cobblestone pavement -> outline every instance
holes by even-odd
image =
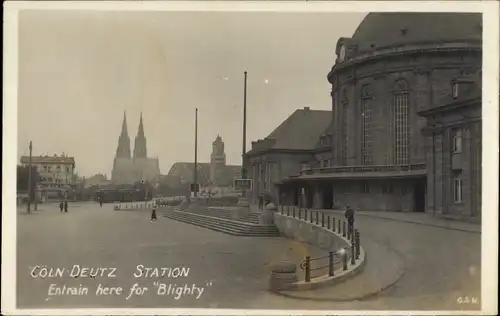
[[[30,215],[23,215],[24,209],[19,209],[18,223],[17,288],[17,308],[132,307],[147,307],[154,308],[167,307],[244,308],[250,306],[263,293],[271,297],[266,290],[271,263],[287,259],[298,263],[308,254],[315,256],[324,255],[324,251],[285,238],[258,238],[236,237],[166,219],[159,214],[158,221],[150,223],[150,213],[139,210],[113,211],[111,205],[106,204],[101,208],[95,204],[85,204],[70,208],[68,213],[61,213],[56,204],[39,206],[40,211]],[[170,278],[166,277],[134,278],[137,264],[152,268],[171,267],[185,267],[190,269],[188,277]],[[158,288],[153,284],[158,281],[171,286],[194,285],[205,289],[199,299],[187,294],[178,300],[172,295],[157,295]],[[89,278],[67,276],[74,265],[91,268],[116,268],[116,278],[101,277]],[[88,287],[88,295],[72,296],[47,295],[51,284]],[[67,269],[64,278],[34,278],[29,275],[35,265]],[[95,291],[99,284],[109,287],[123,287],[121,295],[96,296]],[[135,283],[150,288],[141,296],[135,295],[128,299],[129,290]]]
[[[226,235],[159,217],[157,222],[149,223],[149,213],[138,210],[112,211],[110,206],[86,205],[62,214],[55,208],[45,208],[37,214],[18,216],[18,250],[17,277],[19,286],[17,293],[19,308],[125,307],[186,307],[288,309],[370,310],[403,309],[407,310],[460,309],[478,309],[480,304],[457,304],[458,297],[480,298],[480,234],[376,218],[359,216],[356,223],[362,234],[362,241],[367,238],[374,247],[367,246],[368,265],[387,266],[386,257],[377,254],[376,247],[390,248],[404,260],[404,274],[394,287],[376,297],[364,301],[336,302],[290,299],[267,292],[267,279],[271,262],[289,259],[298,262],[309,252],[313,257],[322,252],[316,248],[310,248],[296,242],[279,238],[245,238]],[[37,265],[70,268],[76,264],[87,267],[117,267],[116,278],[69,278],[35,279],[30,276],[30,267]],[[168,267],[183,266],[191,268],[187,278],[134,278],[135,267],[139,264],[149,267]],[[206,287],[199,300],[187,295],[177,300],[171,295],[158,296],[153,283],[158,280],[162,283]],[[81,284],[89,288],[89,296],[47,296],[50,283],[77,286]],[[93,292],[99,283],[109,286],[122,286],[122,296],[95,296]],[[136,282],[150,288],[143,296],[134,296],[126,300],[129,290]],[[361,282],[378,282],[372,278],[364,281],[362,273],[353,280],[353,293]],[[349,292],[349,283],[342,286]]]

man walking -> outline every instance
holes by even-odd
[[[258,202],[259,206],[259,210],[262,210],[263,208],[263,204],[264,204],[263,200],[263,196],[261,195],[259,195],[259,199]]]
[[[68,202],[66,201],[64,201],[64,211],[67,212],[68,212]]]
[[[350,241],[354,236],[353,237],[354,230],[354,217],[355,213],[353,209],[349,206],[346,206],[345,217],[347,219],[348,227],[347,237]]]
[[[151,218],[150,222],[156,221],[157,219],[156,211],[154,207],[152,210]]]
[[[60,211],[63,212],[64,205],[65,204],[61,201],[59,205]]]

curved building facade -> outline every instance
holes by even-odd
[[[327,163],[317,158],[325,153],[324,147],[313,152],[308,166],[279,183],[281,198],[288,203],[303,203],[309,207],[324,208],[350,206],[363,210],[427,212],[450,217],[480,217],[481,155],[481,78],[482,56],[482,14],[442,13],[369,13],[351,37],[339,38],[336,47],[336,60],[327,78],[331,85],[332,119],[328,134],[317,136],[330,148]]]

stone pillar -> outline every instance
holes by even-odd
[[[272,270],[269,281],[270,290],[274,291],[285,290],[293,290],[297,288],[295,284],[298,280],[296,273],[296,265],[291,262],[281,262],[273,265]]]
[[[435,142],[434,144],[435,148],[434,156],[435,154],[434,163],[434,175],[435,179],[434,184],[434,206],[435,214],[439,215],[443,214],[443,203],[444,199],[443,194],[444,182],[443,184],[444,179],[443,174],[443,134],[437,134],[434,136]]]
[[[426,178],[427,182],[426,189],[426,212],[434,212],[435,210],[434,196],[435,190],[435,153],[436,155],[434,140],[434,135],[430,134],[425,137],[425,146],[424,153],[426,156],[426,163],[427,173]]]
[[[471,183],[472,177],[471,175],[472,171],[470,167],[471,165],[471,154],[472,148],[471,143],[470,130],[468,126],[462,130],[463,135],[462,146],[462,184],[462,197],[463,207],[461,216],[470,217],[472,212],[471,205],[472,194],[472,190]]]

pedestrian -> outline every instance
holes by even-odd
[[[346,206],[345,217],[347,219],[348,227],[347,238],[350,239],[353,237],[354,227],[354,217],[355,213],[353,209],[349,206]]]
[[[103,203],[101,199],[99,200],[100,206],[101,208],[103,204]]]
[[[64,211],[67,212],[68,212],[68,202],[66,201],[64,201]]]
[[[60,211],[63,212],[64,205],[65,204],[61,201],[59,205]]]
[[[150,221],[152,222],[157,220],[156,211],[155,207],[154,209],[153,207],[151,215],[151,219]]]
[[[263,208],[263,204],[264,204],[263,200],[263,196],[261,195],[259,195],[259,200],[258,202],[259,206],[259,210],[262,210]]]

